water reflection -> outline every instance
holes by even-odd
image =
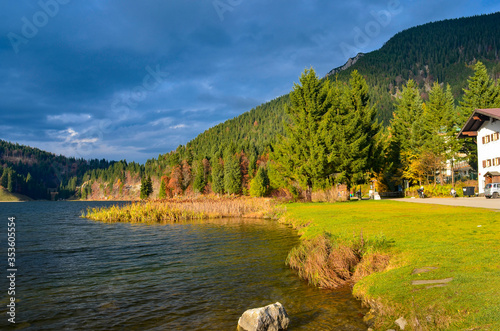
[[[198,222],[158,225],[106,224],[78,218],[87,205],[102,205],[106,203],[60,202],[34,202],[20,204],[2,204],[2,213],[12,214],[19,218],[18,237],[20,276],[18,282],[18,327],[29,330],[80,329],[105,330],[235,330],[238,319],[246,309],[263,306],[278,301],[284,305],[291,318],[290,330],[366,330],[361,317],[366,311],[351,295],[349,290],[333,291],[321,290],[308,286],[283,264],[289,250],[298,243],[296,231],[272,221],[247,219],[222,219]],[[0,326],[5,326],[5,319],[0,321]],[[1,229],[3,238],[7,229]]]

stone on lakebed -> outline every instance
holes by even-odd
[[[272,331],[287,330],[290,321],[284,307],[278,302],[275,303],[261,308],[250,309],[244,312],[238,322],[238,327],[246,331]]]

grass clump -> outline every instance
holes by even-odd
[[[353,293],[376,311],[375,330],[397,329],[394,321],[403,316],[408,322],[407,330],[500,330],[500,212],[485,209],[424,204],[411,204],[395,201],[375,201],[371,200],[332,204],[325,203],[287,204],[287,212],[281,220],[298,228],[305,245],[296,254],[297,265],[304,266],[304,271],[297,270],[311,279],[318,285],[329,284],[322,279],[329,276],[332,260],[341,259],[349,271],[349,279],[343,283],[354,282]],[[441,280],[451,278],[450,282],[441,286],[429,285],[413,285],[416,280]],[[343,246],[348,247],[357,259],[351,259],[349,254],[343,253]],[[364,238],[364,249],[359,253],[361,231]],[[346,232],[359,234],[346,237]],[[313,243],[319,243],[316,253]],[[427,271],[416,271],[428,267]],[[314,270],[314,263],[320,266]]]
[[[334,235],[330,233],[325,233],[314,238],[305,241],[290,251],[286,263],[293,269],[297,270],[300,277],[305,279],[312,284],[324,288],[336,288],[350,284],[351,285],[356,281],[374,272],[383,270],[387,265],[389,261],[389,254],[381,253],[386,251],[392,246],[392,241],[386,239],[385,236],[378,236],[369,240],[365,240],[361,231],[359,236]]]

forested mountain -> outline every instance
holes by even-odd
[[[448,20],[430,23],[408,29],[397,34],[384,44],[381,49],[365,54],[353,65],[338,74],[337,79],[346,80],[353,70],[358,70],[366,79],[370,88],[372,100],[377,104],[378,117],[386,126],[392,117],[394,109],[392,98],[410,78],[418,84],[424,99],[428,99],[428,93],[434,81],[450,84],[455,99],[460,100],[467,82],[467,77],[473,74],[473,65],[476,60],[482,61],[496,80],[500,75],[499,55],[500,43],[500,13],[493,14]],[[331,80],[336,76],[330,76]]]
[[[67,197],[79,186],[77,196],[94,199],[107,198],[129,199],[139,197],[141,178],[152,177],[153,197],[179,194],[232,192],[248,194],[252,180],[260,168],[268,162],[269,156],[274,151],[279,135],[286,135],[285,128],[288,120],[284,109],[290,105],[290,95],[284,95],[205,131],[191,141],[173,151],[148,160],[144,166],[135,163],[69,159],[22,146],[0,142],[0,169],[1,185],[34,198],[49,198],[47,188],[58,189],[61,197]],[[463,89],[467,87],[467,79],[474,74],[474,66],[477,61],[482,61],[488,70],[488,74],[496,81],[500,74],[498,51],[500,47],[500,13],[430,23],[408,29],[397,34],[384,44],[381,49],[357,57],[347,65],[338,67],[334,74],[324,78],[347,85],[355,69],[367,81],[370,104],[375,108],[377,118],[385,127],[390,124],[402,93],[410,80],[424,103],[429,102],[429,94],[435,82],[448,84],[456,106],[462,101]],[[230,185],[228,178],[239,183],[237,187]],[[261,171],[262,183],[267,181],[266,175]]]
[[[467,84],[467,78],[473,74],[474,63],[479,60],[484,63],[495,80],[500,76],[500,13],[434,22],[411,28],[396,34],[380,49],[357,57],[354,64],[334,75],[329,75],[328,79],[347,82],[353,70],[357,70],[366,80],[370,89],[370,97],[377,110],[377,118],[387,127],[395,109],[394,102],[402,87],[410,78],[416,82],[424,100],[428,100],[428,94],[433,82],[450,84],[454,98],[458,103],[463,95],[463,89]],[[217,150],[231,142],[236,144],[248,151],[255,148],[259,155],[265,147],[273,143],[276,135],[284,132],[283,125],[285,118],[284,105],[289,101],[289,96],[285,95],[255,108],[250,111],[216,126],[204,132],[184,146],[196,158],[210,157]]]
[[[114,163],[104,160],[87,160],[71,158],[43,151],[39,149],[0,140],[0,185],[12,193],[17,193],[22,194],[34,199],[52,199],[51,191],[55,198],[68,198],[75,194],[77,186],[81,184],[84,174],[90,170],[95,169],[107,169]]]

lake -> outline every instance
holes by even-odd
[[[283,263],[290,249],[300,242],[295,230],[270,220],[226,219],[161,225],[113,224],[102,223],[80,218],[81,213],[88,207],[105,206],[111,202],[27,202],[22,203],[0,203],[0,256],[3,275],[0,282],[1,328],[9,324],[7,312],[10,296],[7,292],[9,287],[7,257],[8,217],[15,217],[16,249],[15,295],[16,303],[16,328],[27,330],[236,330],[238,319],[245,310],[270,304],[278,301],[283,304],[291,319],[290,330],[367,330],[361,318],[367,311],[350,293],[349,289],[335,290],[321,290],[308,285]]]

